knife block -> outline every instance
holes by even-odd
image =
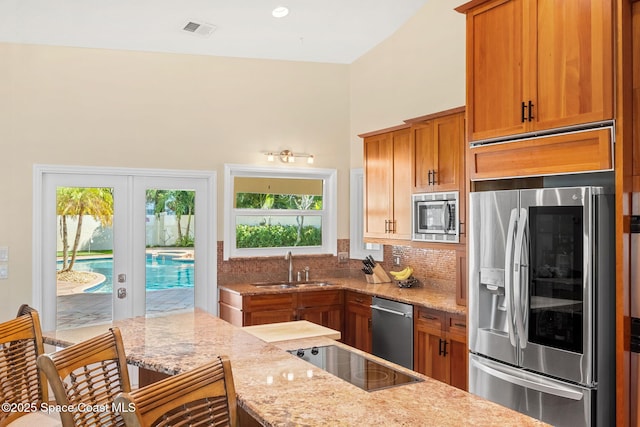
[[[373,269],[373,273],[365,275],[367,282],[375,284],[380,283],[390,283],[391,279],[380,265],[376,264]]]

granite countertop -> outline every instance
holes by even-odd
[[[466,315],[466,307],[456,304],[455,294],[449,291],[430,286],[406,288],[400,288],[394,283],[371,284],[361,279],[347,278],[326,278],[321,280],[315,278],[314,281],[325,281],[335,285],[322,287],[314,286],[296,288],[278,289],[258,287],[251,284],[235,284],[219,285],[219,289],[225,289],[243,295],[252,295],[295,292],[302,292],[335,289],[341,289],[355,291],[375,296],[392,299],[398,301],[444,311],[455,314]]]
[[[341,346],[346,345],[326,338],[318,338],[269,344],[237,327],[201,310],[190,312],[154,317],[140,317],[116,321],[110,324],[43,333],[46,343],[61,346],[67,346],[104,332],[113,325],[121,329],[128,361],[133,365],[168,374],[174,374],[192,369],[219,355],[228,355],[231,361],[239,406],[265,426],[352,426],[373,425],[396,426],[433,425],[444,426],[542,426],[546,424],[453,387],[372,356],[366,356],[420,377],[425,381],[371,392],[364,391],[290,354],[284,350],[316,345],[323,345],[327,342]]]

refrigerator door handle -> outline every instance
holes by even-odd
[[[521,263],[522,254],[525,243],[525,233],[527,222],[527,210],[523,208],[520,211],[520,217],[518,223],[518,228],[516,236],[516,240],[513,267],[513,282],[515,305],[515,319],[520,346],[523,350],[527,345],[527,338],[524,323],[526,308],[522,308],[528,296],[528,290],[521,287],[526,284],[521,281],[521,274],[522,270],[527,268],[526,264]]]
[[[513,311],[514,307],[513,292],[513,276],[512,272],[513,256],[513,246],[514,234],[517,217],[517,209],[515,208],[511,210],[508,228],[506,245],[505,250],[505,281],[504,285],[508,326],[508,331],[510,342],[513,347],[517,346],[516,336],[515,332],[514,315]]]
[[[541,382],[519,377],[489,366],[470,357],[470,363],[476,368],[492,376],[509,383],[539,392],[565,398],[578,401],[584,398],[583,393],[574,389],[557,384],[553,384],[549,381]]]

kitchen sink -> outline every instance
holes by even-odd
[[[315,286],[320,287],[333,286],[334,284],[329,282],[317,281],[314,281],[310,282],[304,282],[296,283],[295,286],[300,287],[308,287]]]
[[[263,282],[253,283],[252,285],[260,288],[275,289],[303,288],[308,287],[323,287],[335,285],[333,283],[322,281],[307,281],[305,282]]]
[[[295,284],[287,283],[255,283],[251,285],[262,288],[275,289],[282,289],[295,288],[296,286]]]

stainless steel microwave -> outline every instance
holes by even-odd
[[[417,241],[424,241],[450,243],[459,243],[459,221],[458,202],[459,192],[449,192],[423,193],[412,195],[412,240]]]

